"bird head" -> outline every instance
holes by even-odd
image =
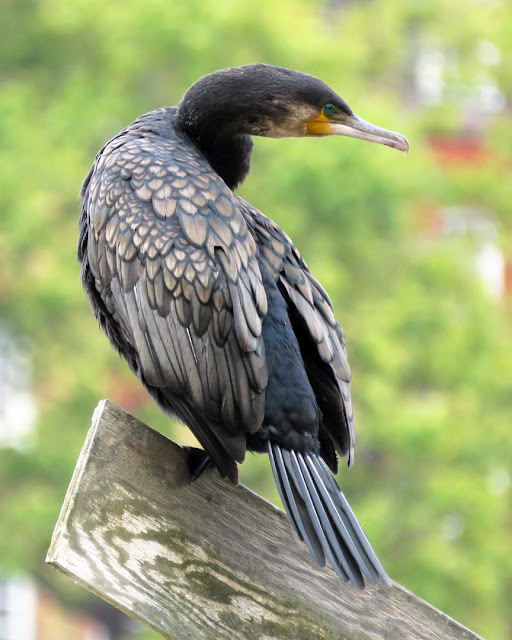
[[[334,135],[353,137],[388,146],[406,152],[410,149],[406,138],[397,133],[380,128],[356,116],[344,100],[322,81],[304,73],[265,64],[255,64],[246,66],[225,69],[205,76],[191,86],[178,106],[177,118],[181,127],[192,137],[199,139],[212,136],[253,135],[278,138],[283,137],[320,137]]]

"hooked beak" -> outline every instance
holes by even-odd
[[[402,151],[406,154],[409,150],[409,143],[405,137],[397,133],[381,128],[366,121],[354,115],[345,116],[342,122],[335,122],[322,114],[308,121],[306,135],[318,137],[319,136],[338,135],[356,138],[388,146],[395,149]]]

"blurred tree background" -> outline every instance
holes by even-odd
[[[75,254],[80,185],[101,145],[144,111],[177,102],[191,82],[215,69],[260,61],[294,68],[319,76],[341,94],[360,117],[407,135],[412,146],[407,160],[389,149],[349,139],[299,140],[256,140],[252,171],[240,194],[279,223],[296,242],[313,272],[328,290],[347,336],[359,437],[354,470],[342,468],[340,481],[391,577],[490,640],[512,638],[511,470],[512,438],[512,327],[511,323],[512,189],[512,16],[505,0],[271,1],[198,0],[192,3],[157,0],[4,0],[1,7],[0,93],[0,573],[6,576],[28,573],[52,590],[66,606],[96,608],[97,602],[43,566],[49,540],[95,404],[106,396],[181,443],[191,443],[189,432],[161,415],[98,330],[80,286]],[[250,456],[242,471],[243,482],[278,503],[266,457]],[[123,638],[155,638],[148,630],[126,629]]]

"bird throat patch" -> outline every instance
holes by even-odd
[[[306,135],[309,136],[318,137],[332,135],[332,126],[333,122],[327,117],[321,113],[317,115],[311,119],[307,121]]]

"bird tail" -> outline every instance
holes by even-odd
[[[364,577],[370,583],[383,582],[390,585],[390,580],[377,558],[356,518],[321,456],[312,453],[304,454],[284,449],[273,443],[268,443],[268,452],[274,477],[285,509],[300,538],[305,542],[314,560],[321,566],[325,566],[325,556],[327,556],[337,575],[345,582],[350,582],[361,589],[365,587]]]

